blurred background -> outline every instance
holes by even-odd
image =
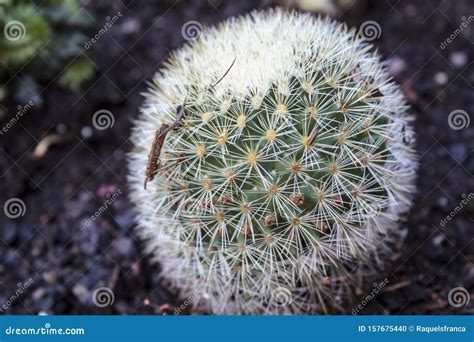
[[[388,284],[364,305],[358,314],[461,314],[474,313],[474,217],[474,130],[471,121],[474,104],[474,16],[472,0],[405,1],[401,0],[193,0],[186,1],[106,0],[83,1],[66,0],[0,0],[0,314],[171,314],[182,302],[161,278],[159,265],[153,264],[134,230],[133,206],[128,198],[126,153],[130,150],[129,132],[147,87],[146,83],[163,64],[170,52],[187,41],[197,38],[201,29],[232,16],[277,6],[327,15],[359,30],[387,61],[387,68],[406,96],[416,117],[417,147],[420,158],[418,189],[413,208],[400,225],[405,241],[399,244],[382,278],[388,279]],[[371,292],[371,284],[360,284],[353,306],[348,306],[347,314]],[[189,306],[182,314],[194,313]]]

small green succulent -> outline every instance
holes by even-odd
[[[57,0],[33,1],[19,0],[15,1],[3,0],[0,4],[0,26],[3,36],[0,42],[0,79],[2,83],[2,92],[6,94],[10,93],[18,103],[24,103],[34,99],[37,105],[41,102],[40,92],[34,90],[42,88],[38,84],[58,78],[60,85],[72,90],[77,90],[81,84],[92,77],[94,73],[94,66],[89,60],[80,54],[82,46],[87,39],[83,32],[90,24],[90,18],[85,14],[74,0]]]

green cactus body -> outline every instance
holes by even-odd
[[[264,314],[316,312],[337,306],[333,296],[348,275],[348,266],[355,261],[367,264],[374,263],[390,236],[400,213],[407,209],[416,163],[410,144],[403,136],[411,131],[403,97],[387,77],[376,56],[350,31],[333,23],[308,16],[274,11],[249,16],[225,23],[174,55],[167,70],[157,78],[134,132],[135,148],[130,157],[132,196],[138,206],[138,215],[143,234],[163,267],[164,274],[187,296],[197,287],[204,288],[195,302],[216,313]],[[161,150],[161,166],[149,190],[143,190],[143,169],[156,125],[152,120],[170,124],[176,117],[176,106],[185,99],[185,116],[179,127],[168,134]],[[237,48],[244,42],[248,25],[261,34],[250,47],[271,49],[268,53],[287,53],[287,61],[278,61],[274,67],[258,60],[262,55]],[[208,71],[199,68],[205,64],[188,60],[210,57],[211,48],[220,44],[226,49],[218,55],[223,59]],[[282,39],[288,51],[274,47],[264,38]],[[275,23],[290,30],[285,41]],[[212,86],[225,72],[234,57],[236,62],[220,82]],[[320,40],[311,28],[324,35]],[[258,77],[251,72],[270,75]]]

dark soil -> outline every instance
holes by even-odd
[[[0,306],[17,291],[19,283],[25,284],[32,277],[33,283],[5,310],[5,314],[164,314],[181,302],[162,282],[159,268],[144,251],[145,246],[137,237],[131,203],[128,199],[126,153],[130,150],[129,133],[148,81],[171,51],[185,42],[181,34],[181,25],[190,20],[197,20],[203,24],[213,24],[231,16],[274,5],[270,2],[204,0],[182,1],[98,1],[89,1],[85,8],[95,19],[97,26],[89,31],[92,37],[104,24],[107,17],[121,11],[123,17],[86,53],[98,67],[97,77],[77,93],[68,92],[54,85],[44,84],[44,106],[28,112],[0,138],[0,205],[11,198],[21,198],[26,204],[25,216],[13,219],[0,214]],[[332,16],[357,28],[368,19],[380,23],[382,34],[373,44],[387,60],[391,72],[405,93],[417,118],[416,127],[420,163],[417,194],[413,208],[401,225],[406,238],[393,255],[393,263],[384,274],[389,280],[388,287],[366,306],[359,314],[459,314],[474,313],[474,300],[459,309],[448,303],[448,293],[453,287],[462,286],[472,294],[474,290],[474,201],[469,202],[443,226],[441,222],[460,204],[463,194],[474,192],[474,124],[461,130],[452,130],[448,124],[448,114],[457,109],[473,114],[474,56],[474,25],[472,21],[444,50],[439,46],[458,29],[464,17],[469,18],[473,9],[471,0],[445,1],[363,1]],[[92,293],[99,285],[113,288],[115,300],[112,306],[97,308],[91,301]],[[101,108],[111,111],[115,119],[114,127],[101,131],[92,126],[92,115]],[[61,141],[51,146],[41,158],[34,160],[30,154],[41,139],[54,133],[61,133]],[[99,217],[88,225],[86,220],[105,204],[109,193],[122,193]],[[18,103],[7,103],[8,112],[13,114]],[[365,288],[360,293],[360,300],[368,293]]]

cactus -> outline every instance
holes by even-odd
[[[390,80],[378,56],[354,31],[327,19],[316,18],[311,15],[272,10],[265,12],[255,12],[205,30],[199,38],[173,53],[164,70],[156,75],[132,134],[134,147],[129,157],[131,197],[136,204],[140,231],[150,251],[162,265],[162,275],[183,292],[182,296],[192,296],[194,305],[219,314],[294,314],[328,312],[339,306],[336,299],[346,293],[347,279],[364,277],[383,258],[396,234],[397,219],[409,208],[416,167],[413,133],[405,101],[400,91]],[[163,142],[157,172],[145,191],[143,184],[148,157],[157,129],[163,125],[171,126],[174,121],[176,128],[169,131]],[[179,104],[185,106],[185,116],[178,126],[175,121]],[[352,271],[353,265],[364,265]]]

